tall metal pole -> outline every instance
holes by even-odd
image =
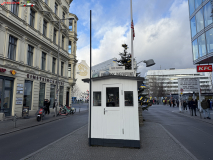
[[[55,111],[55,118],[57,114],[57,108],[59,105],[59,84],[58,86],[59,82],[59,56],[60,42],[60,33],[61,25],[60,27],[61,23],[61,20],[59,20],[59,25],[58,40],[58,53],[57,68],[57,90],[56,94],[57,92],[56,96],[57,100],[57,105],[54,107],[56,108]]]
[[[130,0],[130,5],[131,19],[131,57],[132,59],[131,60],[132,70],[134,70],[134,59],[133,46],[133,31],[132,24],[133,26],[132,22],[133,24],[132,11],[132,0]]]
[[[92,10],[90,10],[90,81],[89,85],[90,83],[89,96],[89,107],[90,105],[89,112],[89,118],[90,116],[89,123],[90,123],[89,126],[90,127],[89,130],[89,146],[91,146],[91,100],[92,91],[91,87],[92,87],[91,81],[92,83],[91,78],[92,78],[91,75],[92,59],[92,37],[91,39],[92,35],[92,31],[91,33],[92,27]]]

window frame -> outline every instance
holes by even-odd
[[[62,35],[62,47],[64,50],[64,42],[65,36]]]
[[[70,63],[69,65],[68,63],[68,78],[71,78],[71,68],[72,68]],[[70,72],[70,77],[69,75]]]
[[[18,16],[19,12],[19,5],[15,4],[12,4],[11,7],[11,11],[14,15]],[[13,0],[13,2],[19,2],[19,0]]]
[[[68,41],[68,53],[71,54],[72,54],[72,40],[71,42],[68,38],[69,43]],[[70,51],[70,52],[69,53],[69,51]]]
[[[55,11],[56,16],[57,15],[58,9],[58,5],[55,1],[55,7],[54,5]]]
[[[101,91],[94,91],[93,90],[93,106],[97,107],[95,106],[101,107],[102,105],[102,100]],[[95,98],[97,97],[95,96],[98,92],[100,96],[100,100],[98,100],[94,99]],[[101,102],[96,104],[98,105],[95,104],[96,101],[100,101]]]
[[[47,37],[47,23],[48,23],[44,18],[43,23],[43,35]]]
[[[61,76],[63,76],[64,68],[64,62],[61,62]]]
[[[132,91],[124,91],[124,106],[126,106],[133,107],[134,105],[134,92]],[[132,94],[132,105],[126,105],[126,94],[129,92],[133,93]]]
[[[55,74],[57,73],[55,73],[56,69],[55,71],[56,65],[56,59],[57,58],[53,57],[52,62],[52,73]]]
[[[28,44],[28,48],[27,59],[27,63],[29,66],[33,66],[33,55],[34,47]]]
[[[44,70],[46,69],[46,55],[48,55],[44,52],[42,52],[42,58],[41,65],[41,69]]]
[[[17,42],[18,38],[15,37],[11,35],[9,35],[9,39],[8,52],[8,58],[12,60],[16,60],[16,56]]]
[[[31,7],[30,10],[30,26],[34,28],[35,22],[35,13],[36,13]]]
[[[54,27],[53,34],[53,42],[56,44],[57,35],[57,31]]]

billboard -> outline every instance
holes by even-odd
[[[200,88],[200,85],[199,78],[179,78],[178,81],[178,92],[179,94],[185,92],[185,93],[188,92],[198,92]]]

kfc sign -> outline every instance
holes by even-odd
[[[197,72],[212,72],[212,65],[200,65],[198,66],[197,67]]]

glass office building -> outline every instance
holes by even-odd
[[[192,45],[193,63],[195,64],[202,64],[213,63],[213,16],[212,9],[213,7],[212,0],[188,0],[189,6],[190,27],[191,31],[191,41]]]

